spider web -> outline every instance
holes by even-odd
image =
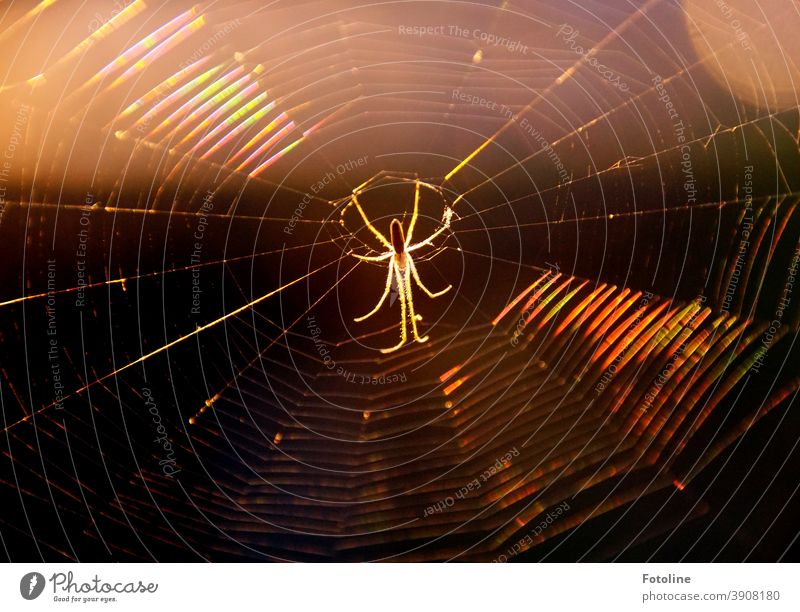
[[[754,48],[736,90],[720,78],[745,48],[729,17],[713,8],[655,0],[644,3],[416,3],[412,13],[397,5],[306,3],[307,19],[286,3],[102,4],[76,12],[62,2],[6,6],[0,38],[20,49],[4,66],[3,102],[9,119],[0,140],[12,154],[3,176],[2,231],[4,242],[2,406],[5,462],[1,481],[13,503],[0,517],[0,533],[8,559],[426,559],[781,559],[796,535],[787,524],[798,484],[784,472],[795,448],[788,421],[800,380],[793,359],[800,312],[791,294],[797,259],[798,109],[782,89],[767,40],[781,40],[772,27],[793,14],[737,15]],[[413,180],[429,183],[415,236],[431,236],[452,209],[451,229],[417,263],[428,286],[454,285],[447,297],[416,302],[430,340],[385,357],[375,350],[397,341],[399,311],[391,300],[374,319],[352,322],[379,298],[386,271],[351,256],[380,248],[345,202],[361,184],[380,184],[364,208],[386,233],[391,218],[408,219]],[[28,37],[61,31],[45,46]],[[795,69],[791,55],[782,62],[790,82]]]

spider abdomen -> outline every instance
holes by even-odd
[[[405,251],[405,238],[402,223],[396,218],[392,220],[390,227],[390,234],[392,247],[396,254],[403,254]]]

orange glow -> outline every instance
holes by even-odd
[[[535,282],[522,292],[499,313],[492,322],[492,325],[497,325],[498,322],[504,318],[506,314],[510,311],[531,291],[543,280],[544,276],[542,276]]]
[[[469,377],[465,375],[465,377],[460,378],[455,381],[446,387],[443,391],[445,395],[449,395],[456,389],[462,385]]]
[[[562,322],[556,330],[554,334],[558,335],[565,330],[564,329],[591,303],[606,286],[605,284],[599,286],[587,296],[575,307],[571,310],[569,314]]]
[[[590,282],[586,280],[560,300],[556,306],[545,316],[537,327],[537,330],[541,330],[557,313],[561,311],[564,306],[573,298],[575,294],[585,287]],[[566,283],[568,285],[571,280]]]
[[[439,377],[440,382],[445,382],[452,377],[455,373],[459,371],[462,366],[463,365],[459,364],[447,371]]]

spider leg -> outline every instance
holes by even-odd
[[[420,184],[419,180],[415,180],[415,186],[414,205],[412,217],[410,222],[406,239],[405,243],[405,247],[408,247],[411,243],[414,227],[418,217],[419,200],[420,190]]]
[[[448,292],[453,286],[449,285],[442,290],[434,293],[427,288],[422,282],[411,257],[407,254],[407,262],[416,284],[431,298],[436,298],[441,296]]]
[[[410,316],[412,327],[412,331],[415,341],[420,343],[424,343],[428,341],[428,336],[420,337],[417,327],[417,321],[422,319],[421,315],[417,315],[414,310],[412,290],[411,289],[411,269],[409,265],[407,269],[404,280],[406,288],[407,299],[409,306]]]
[[[401,272],[398,268],[395,272],[398,278],[398,289],[401,308],[401,341],[396,345],[386,349],[381,349],[380,352],[385,354],[393,352],[401,348],[407,342],[407,326],[406,322],[407,312],[407,296]],[[392,262],[392,266],[396,267],[395,262]]]
[[[365,320],[375,314],[380,308],[388,295],[389,295],[393,276],[393,262],[389,267],[389,268],[384,291],[381,297],[374,308],[368,313],[360,317],[354,318],[355,323]]]
[[[389,252],[376,256],[364,256],[351,252],[349,254],[359,259],[364,261],[375,262],[384,261],[388,259],[395,254],[393,252]]]
[[[450,218],[451,214],[445,213],[445,221],[442,226],[426,239],[416,244],[407,247],[406,252],[414,251],[424,246],[431,244],[431,242],[447,229],[449,229],[450,223]]]
[[[352,200],[361,216],[367,227],[387,249],[393,250],[391,243],[384,237],[382,233],[378,231],[370,221],[357,199],[357,195],[353,194]]]

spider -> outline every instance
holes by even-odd
[[[410,253],[429,244],[449,227],[453,210],[446,207],[441,227],[427,238],[415,244],[411,243],[414,229],[418,216],[420,184],[417,180],[415,191],[413,212],[406,236],[402,224],[397,218],[392,219],[390,226],[390,241],[370,222],[358,200],[358,192],[354,192],[351,201],[357,209],[367,227],[386,248],[386,251],[376,256],[366,256],[350,253],[355,257],[363,261],[378,262],[389,260],[387,276],[384,291],[376,305],[369,313],[353,320],[360,323],[378,312],[389,294],[395,277],[401,308],[401,338],[398,344],[389,348],[379,350],[383,353],[390,353],[399,349],[407,343],[407,318],[410,318],[413,337],[415,341],[423,343],[428,341],[428,336],[420,337],[417,327],[417,322],[422,320],[422,316],[415,313],[412,290],[411,279],[431,298],[441,297],[451,289],[452,284],[437,292],[432,292],[422,282]]]

